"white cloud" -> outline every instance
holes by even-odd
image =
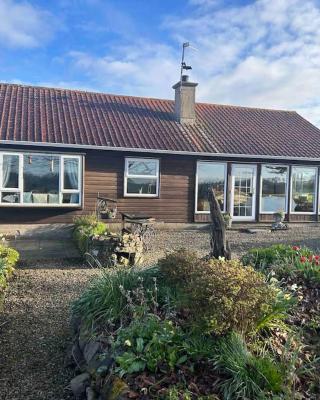
[[[171,48],[167,46],[150,43],[144,40],[141,40],[133,45],[127,46],[123,46],[117,49],[116,54],[112,54],[101,57],[93,56],[87,53],[79,52],[70,52],[69,56],[73,59],[74,65],[87,73],[94,85],[102,90],[118,92],[131,95],[155,97],[168,97],[169,90],[167,86],[174,83],[178,78],[178,68],[174,53]]]
[[[193,78],[199,82],[198,93],[198,100],[202,101],[274,108],[296,109],[320,126],[320,8],[317,0],[261,0],[242,6],[233,7],[223,6],[223,2],[207,0],[189,0],[190,17],[175,16],[167,17],[163,22],[162,28],[167,30],[175,42],[176,46],[166,46],[141,40],[136,43],[121,47],[102,57],[95,57],[87,53],[70,53],[76,67],[81,69],[103,90],[156,97],[173,97],[171,86],[179,77],[179,61],[182,41],[190,40],[197,48],[197,53],[187,49],[187,62],[193,66]]]
[[[51,36],[55,24],[51,15],[47,12],[34,6],[28,2],[20,2],[13,0],[0,0],[0,42],[2,46],[33,48],[43,45]]]

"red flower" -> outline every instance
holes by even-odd
[[[319,255],[315,255],[314,258],[316,261],[320,260],[320,256]]]
[[[303,257],[300,257],[300,261],[304,263],[305,261],[306,263],[307,259],[305,256],[301,256]]]
[[[293,246],[292,249],[295,251],[299,251],[300,249],[301,248],[297,246]]]
[[[317,259],[317,261],[315,261],[315,265],[318,265],[316,266],[320,265],[320,263]]]

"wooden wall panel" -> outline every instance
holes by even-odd
[[[175,223],[209,222],[209,215],[203,214],[194,214],[196,160],[200,159],[215,160],[211,157],[203,157],[180,155],[165,155],[142,153],[127,153],[123,152],[90,150],[80,153],[85,156],[84,192],[84,205],[83,209],[55,208],[0,207],[0,224],[17,223],[71,223],[75,216],[95,212],[95,203],[98,192],[102,195],[118,199],[119,212],[145,212],[160,221]],[[125,156],[138,157],[151,157],[160,159],[160,171],[161,177],[159,198],[125,198],[123,194],[124,160]],[[73,152],[79,155],[79,151],[67,149],[42,148],[17,146],[13,147],[8,145],[2,148],[27,151],[45,151],[61,153],[68,153]],[[316,221],[316,215],[305,215],[291,214],[290,221],[295,222]],[[232,162],[244,162],[261,163],[261,160],[245,160],[220,158],[224,161],[228,161],[228,169],[229,175]],[[272,222],[273,215],[259,214],[260,222]],[[273,162],[279,165],[279,160],[264,160],[263,164]],[[310,161],[309,165],[319,165]],[[226,204],[229,208],[229,199]]]
[[[125,153],[100,151],[89,151],[85,157],[84,192],[84,209],[42,208],[8,208],[0,208],[0,223],[71,223],[75,215],[87,214],[95,211],[95,204],[98,193],[102,196],[118,199],[118,210],[125,212],[139,212],[148,214],[160,221],[178,223],[193,222],[194,200],[195,170],[196,160],[191,157],[161,156],[147,155],[134,155],[140,157],[152,157],[160,159],[160,193],[158,198],[123,197],[124,163]]]

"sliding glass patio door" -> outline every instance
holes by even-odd
[[[232,182],[231,205],[231,211],[233,220],[238,221],[255,221],[256,191],[256,165],[236,164],[232,164]]]

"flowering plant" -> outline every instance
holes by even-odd
[[[309,256],[301,254],[301,249],[297,246],[293,246],[292,249],[296,251],[296,255],[293,260],[293,264],[296,269],[301,273],[306,280],[320,282],[320,255],[310,254]]]

